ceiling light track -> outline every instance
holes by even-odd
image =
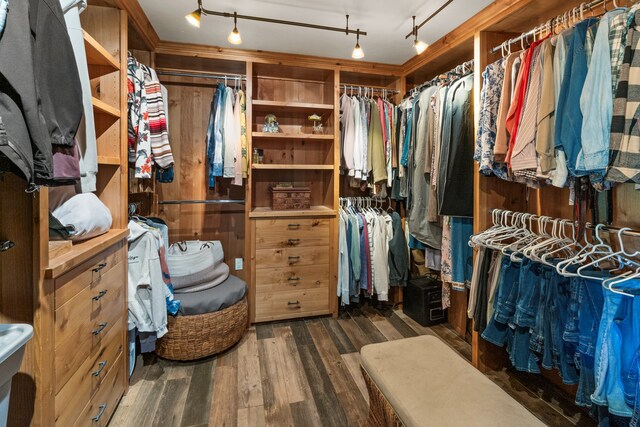
[[[206,9],[202,6],[202,2],[198,0],[198,9],[187,17],[197,17],[198,22],[201,15],[219,16],[227,18],[233,18],[236,20],[247,20],[293,26],[328,31],[339,32],[347,34],[359,34],[361,36],[366,36],[367,32],[348,28],[348,17],[347,19],[347,27],[336,27],[320,25],[316,24],[262,17],[225,12],[220,12]],[[194,23],[190,19],[189,22]]]
[[[431,15],[424,20],[423,22],[416,26],[415,23],[415,16],[414,19],[414,25],[411,32],[406,35],[405,38],[406,39],[413,36],[417,35],[417,31],[446,8],[447,6],[453,2],[453,0],[447,0],[444,4]]]

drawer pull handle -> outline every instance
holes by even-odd
[[[296,262],[300,260],[300,256],[289,256],[288,258],[289,262]]]
[[[289,277],[288,280],[291,281],[299,281],[302,279],[299,277]]]
[[[294,239],[288,239],[288,243],[291,244],[296,244],[300,242],[300,239],[296,239],[298,238]]]
[[[301,225],[299,224],[288,224],[288,227],[289,229],[294,228],[300,228]]]
[[[0,242],[0,252],[8,251],[9,250],[15,246],[15,244],[13,241],[7,240],[8,241],[4,241]]]
[[[100,323],[98,328],[97,329],[92,331],[93,336],[94,335],[98,335],[107,327],[108,323],[109,322],[102,322],[104,323]]]
[[[94,377],[98,377],[107,365],[108,361],[105,360],[105,361],[99,363],[99,369],[93,372],[92,374]]]
[[[99,263],[97,267],[93,268],[93,270],[92,271],[97,273],[98,272],[105,268],[107,265],[107,263]]]
[[[104,289],[106,290],[101,290],[98,294],[91,298],[95,301],[96,301],[100,300],[103,296],[107,294],[108,290]]]
[[[100,411],[96,416],[92,417],[92,421],[94,422],[98,422],[101,418],[105,411],[107,407],[107,404],[105,403],[100,405],[99,404]]]
[[[289,301],[288,304],[289,306],[298,305],[301,303],[297,300],[295,301]]]

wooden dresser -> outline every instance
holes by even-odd
[[[128,353],[126,343],[127,302],[126,298],[127,280],[127,252],[126,241],[121,241],[51,281],[54,290],[55,324],[54,342],[55,354],[55,426],[106,425],[126,387]]]
[[[330,244],[332,220],[327,218],[287,218],[283,219],[263,219],[255,221],[255,322],[275,320],[304,316],[310,316],[331,313],[330,300],[331,279]]]

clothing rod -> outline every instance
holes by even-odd
[[[546,22],[551,23],[557,22],[560,18],[568,12],[584,9],[590,10],[602,4],[605,4],[606,0],[594,0],[589,3],[583,4],[562,14],[555,17]],[[507,46],[520,41],[534,35],[538,32],[543,28],[544,28],[545,24],[543,24],[527,32],[522,34],[516,38],[507,40],[504,45]],[[489,53],[495,53],[502,50],[503,44],[501,44],[493,48]]]
[[[386,92],[391,94],[395,94],[399,93],[399,91],[394,89],[387,89],[382,87],[360,86],[345,85],[341,85],[341,87],[345,90],[359,90],[382,91],[386,91]]]
[[[194,204],[245,204],[245,200],[231,200],[222,199],[218,200],[167,200],[159,201],[158,204],[163,205],[171,205]]]
[[[169,71],[155,70],[158,75],[170,76],[185,77],[189,77],[209,79],[222,80],[226,79],[231,81],[240,79],[241,80],[246,81],[247,79],[245,75],[230,75],[207,73],[208,74],[202,73],[203,74],[197,73],[177,72]]]

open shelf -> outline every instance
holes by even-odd
[[[256,132],[252,132],[252,138],[259,139],[293,139],[316,140],[334,140],[334,134],[304,134],[282,133],[274,133]]]
[[[93,97],[92,102],[94,109],[94,113],[101,114],[113,117],[115,119],[120,119],[120,110],[116,108],[97,98]]]
[[[253,164],[251,169],[260,170],[333,170],[335,166],[331,165],[297,164]]]
[[[90,77],[92,79],[120,70],[120,64],[105,48],[85,31],[83,31],[83,35],[86,54]]]
[[[129,229],[113,229],[104,234],[81,242],[73,243],[72,247],[58,256],[51,258],[45,273],[45,278],[55,278],[81,264],[126,237],[129,233]]]
[[[103,165],[113,165],[118,166],[121,164],[120,159],[119,157],[111,156],[100,156],[99,154],[98,159],[98,164]]]
[[[284,217],[315,217],[326,216],[328,217],[337,215],[335,210],[325,206],[311,206],[310,209],[298,210],[274,210],[269,207],[255,207],[250,213],[250,218],[261,218]]]
[[[272,110],[276,111],[289,110],[300,110],[312,112],[317,111],[334,111],[334,104],[324,104],[300,102],[277,101],[267,100],[253,100],[252,106],[255,111],[261,111]]]

